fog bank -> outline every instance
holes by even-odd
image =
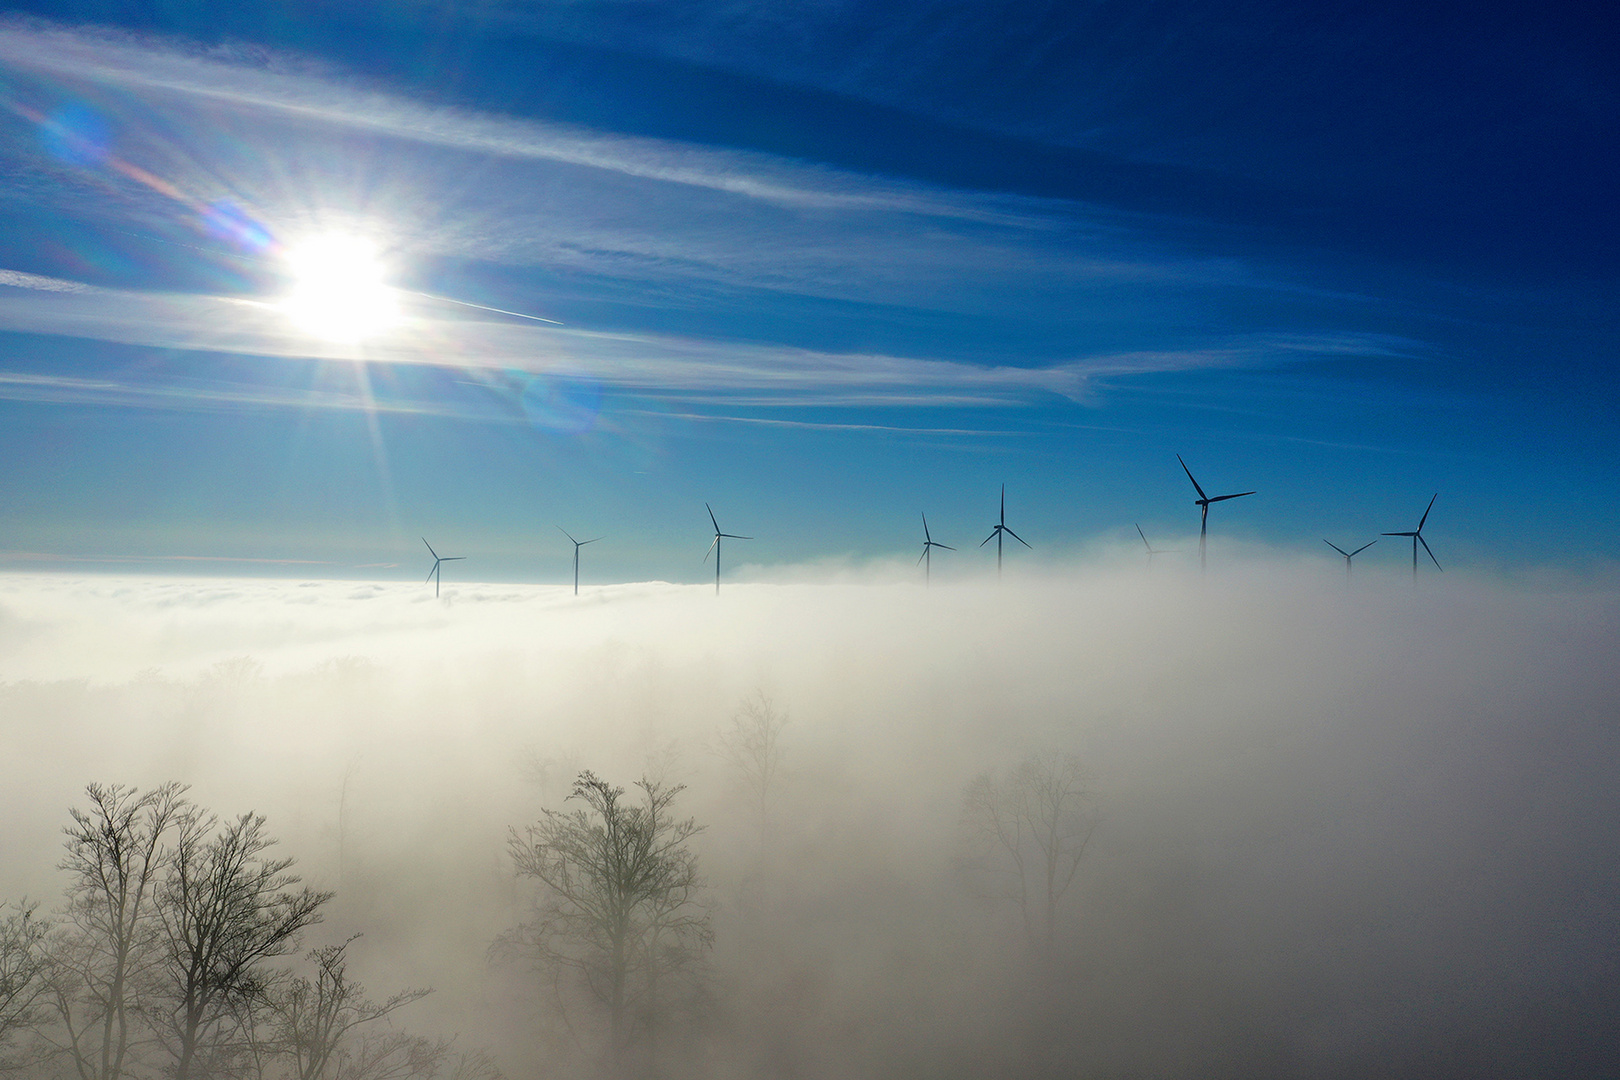
[[[309,882],[338,892],[311,945],[365,931],[355,956],[368,986],[433,985],[403,1022],[488,1048],[510,1077],[588,1074],[590,1056],[571,1048],[530,971],[489,959],[491,940],[524,917],[531,893],[506,858],[506,831],[557,805],[582,767],[626,786],[645,772],[687,785],[678,808],[708,827],[697,842],[715,918],[711,1005],[668,1052],[667,1076],[1428,1076],[1612,1074],[1605,1051],[1620,1038],[1620,854],[1616,854],[1620,595],[1599,587],[1558,591],[1445,573],[1411,581],[1351,580],[1320,565],[1255,561],[1215,575],[1078,566],[988,583],[726,585],[724,591],[656,583],[597,588],[454,585],[439,602],[419,585],[16,575],[0,577],[0,732],[4,732],[0,898],[58,896],[60,829],[87,782],[189,783],[195,799],[225,814],[257,809]],[[1084,762],[1099,820],[1048,951],[1032,950],[1014,906],[967,869],[963,787],[1041,752],[1074,753]],[[726,720],[757,689],[790,714],[767,828],[717,748]]]

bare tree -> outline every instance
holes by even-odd
[[[433,1039],[400,1031],[383,1031],[363,1033],[340,1057],[332,1074],[333,1080],[429,1080],[437,1074],[450,1053],[452,1043],[446,1039]]]
[[[1094,797],[1088,788],[1086,773],[1078,757],[1065,754],[1033,755],[1002,776],[985,772],[968,784],[964,794],[965,824],[978,853],[1002,879],[1010,877],[1030,944],[1049,955],[1055,940],[1056,914],[1060,903],[1073,884],[1090,839],[1098,823]]]
[[[505,1080],[504,1075],[494,1060],[484,1050],[462,1051],[457,1055],[449,1076],[449,1080]]]
[[[264,962],[295,950],[302,930],[320,919],[320,908],[333,894],[304,888],[294,892],[301,879],[288,872],[294,860],[265,857],[275,841],[263,834],[264,818],[249,813],[220,826],[216,818],[192,809],[179,822],[158,904],[162,933],[162,954],[149,1013],[171,1055],[173,1080],[227,1076],[245,1056],[246,1011],[264,1007],[272,973]]]
[[[696,897],[702,885],[689,841],[700,829],[692,819],[674,819],[670,806],[684,788],[643,779],[635,785],[642,799],[630,803],[624,789],[581,771],[568,798],[584,805],[570,812],[545,809],[541,821],[509,836],[509,849],[519,874],[539,880],[543,888],[532,922],[503,937],[496,946],[529,957],[554,975],[572,974],[608,1014],[607,1053],[617,1064],[639,1020],[652,1030],[672,985],[691,973],[713,940],[709,914]]]
[[[37,904],[26,900],[9,905],[0,916],[0,1070],[20,1067],[34,1060],[34,1053],[20,1053],[15,1045],[19,1037],[34,1030],[43,1019],[50,986],[48,958],[44,947],[50,924],[37,917]]]
[[[139,993],[158,956],[157,894],[166,856],[165,844],[179,819],[190,811],[183,786],[173,782],[144,793],[132,787],[88,785],[89,808],[70,810],[71,824],[65,828],[66,857],[59,867],[69,874],[61,932],[52,949],[52,983],[62,1046],[80,1080],[120,1080],[126,1073],[139,1032]]]
[[[759,824],[761,844],[768,842],[771,803],[782,758],[780,735],[789,721],[788,712],[778,709],[772,699],[761,689],[756,689],[748,698],[744,699],[720,734],[719,751],[724,760],[735,769],[752,799]]]
[[[315,966],[315,978],[295,977],[271,997],[271,1008],[275,1016],[276,1044],[289,1058],[295,1080],[325,1080],[330,1076],[352,1073],[357,1058],[367,1056],[351,1035],[356,1029],[375,1022],[432,992],[426,988],[406,989],[379,1003],[366,998],[363,987],[347,974],[347,948],[359,934],[342,943],[312,950],[307,957]]]

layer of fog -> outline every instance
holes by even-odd
[[[488,959],[491,939],[523,917],[529,895],[504,856],[505,833],[559,802],[580,767],[625,785],[647,771],[688,785],[680,807],[707,825],[700,848],[716,916],[715,1005],[688,1066],[712,1075],[1471,1075],[1484,1068],[1523,1075],[1597,1069],[1616,1034],[1620,800],[1612,780],[1620,686],[1613,671],[1620,597],[1599,588],[1557,592],[1453,575],[1349,582],[1322,567],[1254,562],[1220,575],[1078,567],[993,583],[728,585],[725,590],[655,584],[596,589],[460,585],[440,603],[398,585],[11,575],[0,580],[0,731],[4,732],[0,898],[58,895],[60,827],[88,781],[189,782],[196,800],[222,813],[260,810],[308,880],[339,893],[311,945],[364,931],[355,956],[368,987],[434,986],[401,1022],[490,1049],[514,1078],[570,1068],[533,975]],[[1033,957],[1014,911],[961,873],[963,785],[1039,751],[1076,752],[1088,765],[1101,818],[1050,957]],[[723,724],[756,687],[791,714],[768,851],[716,743]]]

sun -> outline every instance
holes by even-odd
[[[385,332],[401,320],[399,293],[387,284],[387,269],[373,245],[355,236],[328,234],[311,238],[286,250],[284,257],[293,285],[281,307],[297,326],[309,334],[334,341],[356,342]]]

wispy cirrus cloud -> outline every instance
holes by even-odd
[[[885,184],[834,169],[791,163],[759,153],[719,150],[656,139],[598,132],[570,125],[504,117],[444,106],[431,106],[367,88],[288,58],[186,48],[174,42],[105,30],[68,29],[17,21],[0,28],[0,64],[55,76],[220,103],[230,107],[279,113],[304,122],[358,130],[453,149],[511,158],[543,160],[587,167],[663,182],[710,189],[787,206],[832,209],[878,209],[982,221],[1021,222],[1029,220],[993,204]]]
[[[1268,365],[1313,355],[1395,355],[1413,351],[1417,343],[1376,335],[1250,335],[1195,349],[1115,352],[1034,365],[978,365],[958,361],[871,353],[849,353],[639,333],[621,333],[418,315],[399,331],[361,345],[318,341],[293,331],[275,305],[223,298],[99,290],[93,295],[62,293],[27,298],[0,295],[0,329],[90,338],[130,345],[244,355],[459,367],[474,371],[516,373],[580,379],[682,399],[738,402],[741,394],[752,405],[1014,405],[1054,397],[1083,402],[1099,379],[1161,372]],[[361,395],[162,386],[148,380],[139,386],[16,372],[0,377],[0,395],[37,400],[94,400],[99,394],[112,404],[256,404],[276,407],[377,408]],[[410,403],[389,407],[433,413],[435,405]]]
[[[1150,238],[1163,221],[1069,201],[960,190],[747,151],[670,141],[451,107],[378,90],[286,57],[201,50],[164,39],[16,22],[0,25],[0,64],[28,83],[107,90],[98,108],[116,110],[124,97],[140,103],[118,127],[134,173],[200,204],[227,195],[255,206],[271,233],[292,234],[359,217],[406,256],[434,253],[657,282],[704,282],[839,299],[972,311],[1019,308],[1091,286],[1297,288],[1297,283],[1269,279],[1243,260],[1181,251]],[[353,159],[355,137],[386,142],[387,152],[368,150],[364,191],[339,163]],[[79,196],[104,211],[102,193],[87,190]]]
[[[15,21],[0,24],[0,67],[41,85],[111,89],[100,107],[117,110],[122,95],[139,104],[123,119],[118,182],[137,181],[141,197],[195,211],[228,194],[258,209],[270,236],[364,218],[406,264],[449,255],[520,271],[498,306],[550,313],[549,293],[523,272],[588,279],[623,306],[696,310],[708,327],[689,334],[647,332],[648,320],[602,317],[586,329],[447,316],[422,293],[403,332],[356,347],[317,341],[294,331],[269,297],[102,287],[40,272],[0,269],[0,330],[202,353],[423,365],[587,379],[700,407],[991,407],[1089,399],[1099,380],[1164,372],[1259,366],[1324,355],[1384,355],[1421,349],[1420,344],[1374,334],[1200,326],[1186,312],[1215,308],[1214,291],[1298,292],[1298,282],[1270,281],[1243,258],[1189,254],[1141,232],[1143,220],[1077,204],[950,190],[749,152],[622,135],[415,101],[282,56],[199,50],[176,41]],[[382,400],[344,391],[164,379],[160,364],[122,378],[36,370],[21,362],[0,377],[0,398],[154,408],[248,407],[392,411],[482,420],[508,415],[461,402]],[[772,295],[861,305],[857,319],[896,325],[898,347],[842,350],[811,345],[818,335],[760,329]],[[140,216],[66,177],[51,195],[139,232]],[[1098,340],[1174,341],[1167,347],[1122,348],[1088,342],[1088,328],[1154,325],[1165,310],[1182,325],[1172,336],[1099,334]],[[370,153],[363,190],[343,170],[357,134],[383,141],[387,151]],[[997,345],[987,359],[964,359],[953,328],[966,326]],[[1080,327],[1072,345],[1044,328],[1051,322]],[[904,329],[932,319],[931,338]]]
[[[80,282],[12,270],[0,269],[0,286],[38,291],[58,293],[86,293],[98,291],[94,287]]]

